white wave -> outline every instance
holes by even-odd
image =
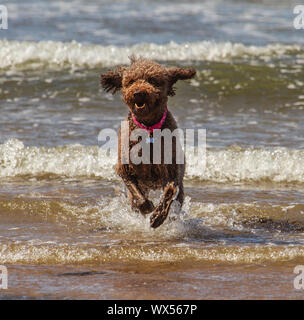
[[[203,162],[199,159],[197,154],[186,154],[186,180],[195,180],[219,182],[233,182],[252,181],[287,182],[304,183],[304,150],[294,150],[285,148],[265,149],[231,147],[224,149],[207,149],[206,166],[201,165]],[[21,141],[16,139],[11,139],[0,146],[0,177],[13,177],[19,175],[28,175],[37,176],[47,174],[53,174],[71,177],[82,176],[91,176],[100,177],[107,180],[119,180],[115,172],[114,167],[117,158],[117,154],[106,155],[104,150],[96,146],[71,145],[54,147],[25,147]]]
[[[275,148],[269,149],[253,148],[243,149],[236,146],[230,148],[214,150],[207,150],[206,167],[198,170],[197,159],[193,158],[188,160],[186,175],[188,179],[194,179],[220,182],[259,181],[264,180],[272,182],[293,182],[304,183],[304,150],[295,150],[284,148]]]
[[[61,67],[65,66],[72,67],[82,67],[111,66],[121,64],[127,64],[129,61],[128,57],[132,54],[141,55],[147,58],[162,61],[226,61],[232,58],[250,56],[266,58],[273,56],[280,57],[286,55],[290,51],[301,51],[302,47],[298,45],[293,45],[273,44],[265,46],[248,46],[238,43],[232,43],[228,42],[218,43],[207,41],[179,44],[172,42],[163,45],[159,45],[154,43],[142,43],[127,47],[92,45],[84,45],[75,41],[67,43],[51,41],[30,42],[24,41],[16,41],[0,40],[0,68],[24,67],[37,69],[44,65]]]
[[[99,176],[110,180],[115,178],[114,169],[114,164],[116,160],[115,156],[107,157],[101,149],[96,146],[89,147],[85,147],[81,145],[74,145],[62,146],[51,148],[25,147],[21,141],[16,139],[10,139],[4,144],[0,146],[0,176],[5,177],[10,177],[18,175],[36,175],[51,174],[62,175],[71,177],[78,176]]]

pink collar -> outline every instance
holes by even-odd
[[[165,110],[160,121],[152,126],[150,126],[148,127],[140,123],[135,117],[133,113],[131,113],[132,117],[133,120],[136,125],[141,128],[145,130],[149,133],[152,134],[155,129],[161,129],[166,119],[167,113],[167,106],[165,106]]]

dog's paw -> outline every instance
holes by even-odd
[[[154,205],[151,201],[147,199],[146,201],[139,206],[138,207],[138,208],[140,212],[140,213],[144,215],[149,213],[153,211],[155,209]]]
[[[168,214],[169,213],[165,211],[164,208],[163,204],[161,203],[154,211],[151,216],[150,219],[150,225],[152,228],[156,228],[160,226],[165,220]]]
[[[160,212],[155,212],[155,213],[151,215],[150,220],[150,226],[155,229],[156,228],[160,226],[165,220],[167,216],[168,215],[165,215]]]

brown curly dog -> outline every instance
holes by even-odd
[[[171,132],[178,128],[172,113],[167,109],[168,96],[173,96],[175,93],[174,84],[179,80],[185,80],[194,77],[196,71],[191,68],[177,68],[175,67],[167,68],[156,63],[143,58],[138,58],[130,57],[131,63],[129,67],[120,66],[114,70],[109,71],[105,74],[101,75],[101,85],[108,92],[114,93],[121,89],[124,101],[127,105],[129,109],[129,113],[126,119],[128,122],[128,129],[123,133],[120,129],[118,144],[118,162],[116,166],[116,171],[123,180],[128,190],[128,195],[133,209],[137,209],[143,214],[147,214],[153,212],[150,218],[151,227],[156,228],[162,224],[167,216],[172,202],[175,198],[182,206],[184,198],[183,181],[185,166],[184,160],[180,165],[176,160],[177,139],[175,139],[176,143],[172,143],[172,162],[169,164],[164,161],[164,153],[166,149],[163,138],[161,136],[161,160],[159,164],[151,163],[125,163],[122,159],[122,141],[126,141],[124,135],[128,135],[127,139],[128,143],[128,153],[132,152],[133,148],[141,139],[134,141],[130,139],[131,132],[136,129],[145,129],[151,137],[153,133],[153,129],[169,129]],[[161,200],[156,209],[152,202],[147,198],[149,190],[159,189],[163,188],[163,195]],[[149,156],[153,159],[153,139],[145,143],[150,143],[150,152]]]

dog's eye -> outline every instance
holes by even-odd
[[[130,80],[127,85],[127,87],[131,86],[135,81],[134,80]]]
[[[147,80],[151,85],[156,86],[161,86],[160,82],[156,79],[154,78],[148,78],[148,80]]]

